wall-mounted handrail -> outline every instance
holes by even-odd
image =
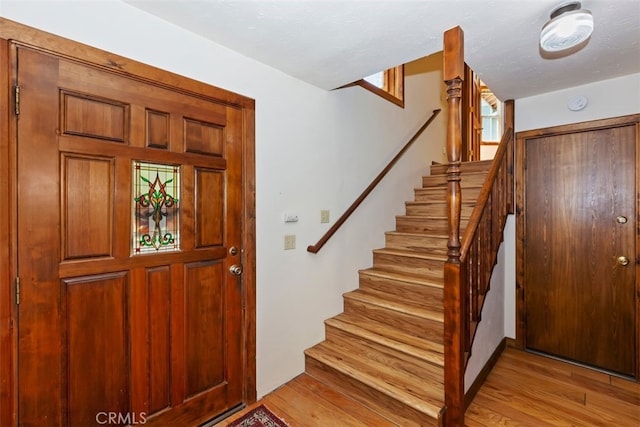
[[[320,239],[315,245],[311,245],[307,247],[307,251],[313,253],[317,253],[324,245],[346,221],[349,217],[372,191],[382,180],[402,156],[432,122],[442,109],[435,109],[429,118],[418,130],[398,153],[362,193],[340,217],[324,235]]]

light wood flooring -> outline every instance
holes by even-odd
[[[466,427],[519,426],[543,427],[548,426],[597,426],[640,427],[640,384],[613,376],[507,347],[466,412]],[[325,427],[329,426],[384,427],[395,425],[351,399],[329,388],[306,374],[302,374],[249,407],[216,425],[221,427],[238,418],[258,404],[263,404],[292,427]]]

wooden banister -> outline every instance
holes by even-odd
[[[503,160],[507,154],[509,147],[513,145],[513,131],[510,127],[505,130],[498,148],[494,156],[494,160],[489,170],[483,186],[480,192],[473,211],[470,217],[464,234],[462,239],[461,250],[461,259],[467,257],[473,242],[472,239],[474,233],[480,225],[482,218],[482,214],[488,204],[492,202],[491,198],[492,194],[493,184],[497,178],[503,178],[502,174],[508,172],[507,168],[503,168]]]
[[[460,240],[460,213],[462,196],[460,185],[460,153],[462,141],[460,103],[464,64],[463,55],[463,32],[458,26],[444,33],[444,77],[447,88],[449,111],[447,133],[448,180],[447,203],[449,225],[448,254],[444,269],[444,311],[445,401],[444,426],[463,426],[465,409],[464,378],[466,363],[471,353],[473,339],[481,315],[486,293],[489,289],[491,274],[496,263],[507,215],[513,212],[513,101],[506,102],[506,116],[509,121],[466,228],[464,234]]]
[[[361,194],[340,217],[320,239],[315,245],[309,245],[306,251],[313,253],[317,253],[324,245],[346,221],[349,217],[380,182],[409,148],[418,138],[422,133],[433,121],[440,112],[440,109],[435,109],[429,118],[418,130],[382,171],[378,175]]]
[[[464,311],[465,315],[463,321],[464,338],[463,349],[466,356],[465,362],[471,354],[471,350],[477,326],[481,319],[481,315],[485,297],[489,289],[492,270],[496,264],[499,247],[503,239],[503,232],[507,216],[511,212],[513,188],[513,169],[509,159],[513,152],[513,131],[510,126],[504,133],[499,147],[467,226],[462,241],[460,261],[461,265],[460,278],[462,289],[469,299],[469,303]]]
[[[445,386],[445,405],[446,409],[444,417],[445,426],[464,426],[464,376],[465,356],[463,352],[465,337],[462,329],[464,310],[467,304],[466,296],[462,291],[460,272],[460,239],[459,235],[461,206],[460,174],[462,135],[462,123],[460,106],[464,68],[464,34],[459,26],[444,32],[444,79],[447,86],[447,101],[449,109],[448,115],[446,149],[448,162],[447,177],[447,204],[449,231],[447,258],[444,269],[444,300],[445,322],[444,326]]]

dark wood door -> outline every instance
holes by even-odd
[[[240,236],[242,163],[241,158],[242,118],[240,110],[163,85],[139,80],[19,46],[16,55],[20,103],[17,132],[17,207],[18,273],[20,280],[18,320],[18,423],[27,426],[79,426],[113,424],[194,425],[242,402],[241,309],[241,281],[229,269],[240,262]]]
[[[631,125],[526,139],[525,237],[524,292],[526,311],[526,344],[527,348],[629,376],[637,375],[635,293],[637,217],[636,208],[636,125]]]

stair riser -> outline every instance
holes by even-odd
[[[430,260],[419,258],[408,257],[383,253],[374,253],[373,258],[373,267],[386,271],[397,272],[397,273],[417,275],[440,279],[444,279],[444,261]]]
[[[382,292],[398,296],[407,301],[411,301],[419,303],[424,307],[439,312],[443,312],[443,289],[439,287],[411,283],[361,274],[359,284],[360,289]]]
[[[443,333],[444,327],[442,322],[416,316],[392,310],[360,301],[344,298],[344,311],[351,314],[355,317],[359,316],[370,319],[399,328],[405,332],[434,342],[438,344],[443,344]]]
[[[441,200],[446,201],[447,193],[447,189],[434,187],[435,188],[423,188],[414,190],[414,197],[415,201],[428,201]],[[475,203],[477,199],[480,192],[480,188],[471,188],[469,189],[464,189],[462,192],[462,203]]]
[[[396,231],[403,232],[421,233],[440,234],[448,234],[448,219],[436,219],[424,217],[412,217],[398,216],[396,219]],[[460,222],[460,233],[462,233],[466,227],[469,218],[462,218]]]
[[[437,203],[419,204],[414,204],[410,203],[406,204],[406,215],[413,216],[442,217],[447,217],[448,211],[445,201]],[[470,217],[475,205],[473,204],[466,203],[461,205],[461,217]]]
[[[424,378],[437,379],[437,383],[434,381],[432,385],[434,389],[433,398],[442,398],[440,392],[443,388],[442,382],[444,378],[443,366],[439,366],[433,363],[426,357],[419,357],[422,353],[416,349],[412,353],[398,350],[396,347],[388,346],[383,343],[376,342],[336,327],[330,325],[326,325],[325,335],[327,340],[344,348],[349,348],[355,342],[367,349],[370,354],[383,354],[395,360],[401,360],[403,363],[397,368],[407,371],[412,375],[419,378]],[[415,366],[420,364],[422,371],[411,372],[406,366]],[[425,362],[430,368],[424,367]]]
[[[460,183],[462,187],[481,187],[484,183],[487,173],[471,173],[469,174],[463,174],[462,178]],[[432,175],[422,177],[423,187],[427,187],[446,186],[448,183],[446,175]]]
[[[447,251],[447,238],[433,238],[420,234],[409,235],[405,234],[397,234],[389,233],[385,235],[385,246],[390,249],[411,250],[436,255],[446,255]]]
[[[341,372],[337,371],[312,357],[306,356],[305,358],[306,372],[317,379],[341,391],[368,407],[379,413],[398,425],[415,427],[422,426],[438,426],[438,420],[431,418],[424,414],[406,405],[405,405]]]

